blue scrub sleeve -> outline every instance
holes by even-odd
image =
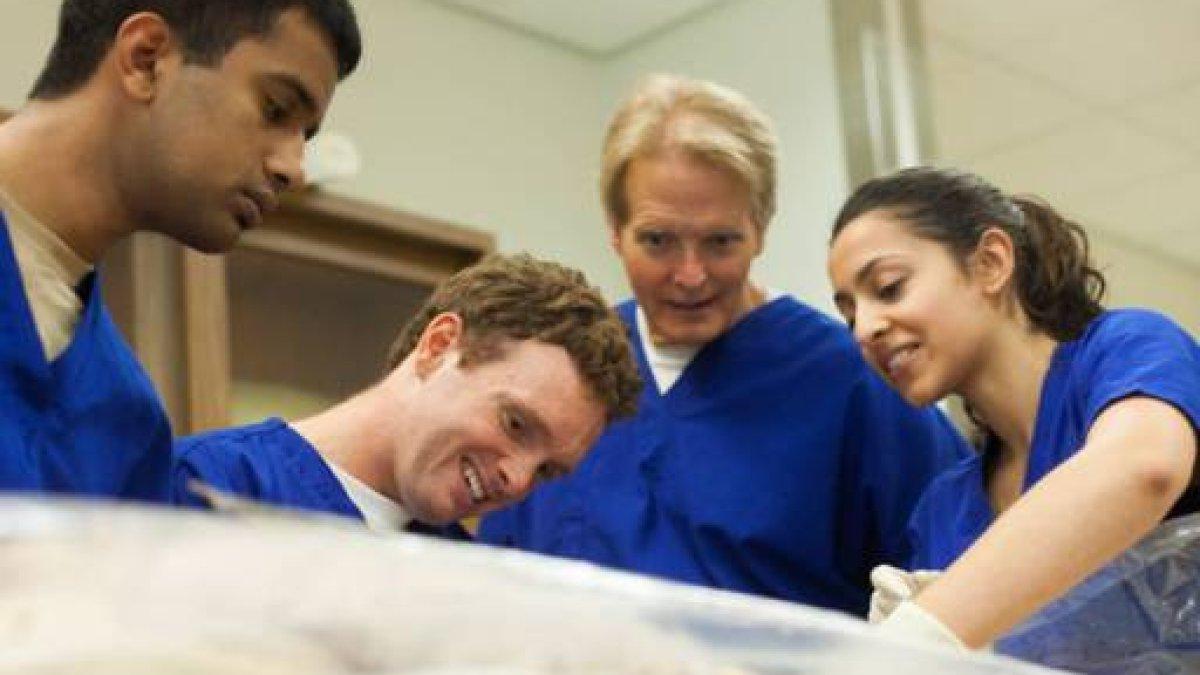
[[[205,479],[190,460],[188,451],[192,446],[177,441],[174,451],[173,464],[171,474],[172,481],[171,488],[171,503],[178,505],[204,509],[210,508],[207,502],[189,488],[193,480],[205,481]]]
[[[1187,417],[1200,438],[1200,348],[1191,336],[1165,316],[1145,310],[1129,310],[1112,313],[1102,325],[1097,327],[1098,333],[1088,346],[1089,350],[1085,357],[1089,363],[1086,407],[1087,423],[1089,427],[1106,408],[1119,400],[1133,396],[1148,396],[1171,404]]]

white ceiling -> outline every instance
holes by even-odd
[[[602,57],[617,53],[635,43],[728,0],[438,0],[444,4],[462,9],[552,41],[592,56]]]
[[[1039,193],[1086,225],[1181,261],[1200,271],[1200,210],[1195,206],[1200,187],[1200,0],[920,0],[924,22],[938,161],[968,167],[1012,190]]]

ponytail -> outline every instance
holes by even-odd
[[[1014,287],[1020,304],[1034,327],[1061,342],[1077,339],[1089,322],[1104,310],[1101,304],[1106,282],[1090,260],[1088,240],[1082,227],[1059,214],[1046,203],[1032,196],[1010,197],[975,174],[949,169],[915,166],[864,183],[849,198],[834,221],[833,239],[856,218],[875,209],[893,210],[919,236],[945,245],[959,262],[965,262],[976,249],[984,232],[995,227],[1007,233],[1015,245]]]
[[[1090,322],[1104,310],[1101,303],[1107,285],[1103,276],[1090,260],[1087,236],[1080,225],[1064,217],[1043,201],[1033,196],[1023,195],[1011,198],[1023,217],[1024,241],[1018,243],[1016,284],[1021,304],[1033,325],[1060,341],[1075,340]],[[1028,250],[1020,250],[1022,242]]]

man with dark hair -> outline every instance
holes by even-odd
[[[30,93],[32,99],[57,99],[74,92],[92,77],[108,53],[122,25],[129,17],[140,12],[154,13],[164,21],[174,34],[185,62],[216,67],[238,42],[245,38],[263,38],[274,29],[284,11],[301,11],[322,34],[335,55],[338,80],[343,79],[355,69],[361,54],[361,40],[353,10],[346,0],[109,0],[66,0],[61,9],[57,38],[44,68]]]
[[[292,424],[276,418],[249,426],[206,433],[176,443],[175,496],[177,503],[206,506],[195,485],[279,506],[338,514],[363,520],[375,530],[434,528],[512,503],[526,496],[539,483],[571,472],[608,422],[632,415],[642,384],[622,322],[578,271],[523,255],[493,256],[451,278],[439,288],[403,330],[388,359],[388,371],[376,385],[326,411]]]
[[[303,146],[320,124],[337,83],[355,68],[361,49],[356,20],[347,0],[64,0],[56,43],[26,105],[0,127],[0,489],[57,492],[157,501],[169,499],[170,428],[152,385],[113,325],[98,294],[94,265],[115,242],[135,231],[156,231],[203,252],[224,251],[277,204],[278,193],[303,184]]]

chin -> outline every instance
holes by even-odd
[[[940,388],[922,387],[918,385],[912,385],[902,389],[898,389],[898,392],[904,400],[912,406],[919,408],[934,404],[946,397],[950,392],[940,390]]]
[[[237,244],[242,230],[235,220],[227,224],[205,223],[194,223],[185,229],[167,233],[174,239],[185,246],[206,254],[217,254],[229,251]]]
[[[442,504],[429,504],[419,513],[414,512],[410,515],[417,517],[424,522],[437,526],[443,526],[456,521],[471,514],[459,514],[455,505],[452,500],[448,503]]]
[[[664,331],[662,338],[665,344],[673,346],[682,346],[689,345],[700,346],[712,341],[725,332],[726,327],[722,325],[702,324],[703,325],[677,326],[672,330]]]
[[[901,396],[910,406],[917,408],[922,408],[937,402],[940,398],[928,396],[923,394],[914,394],[902,393]]]

